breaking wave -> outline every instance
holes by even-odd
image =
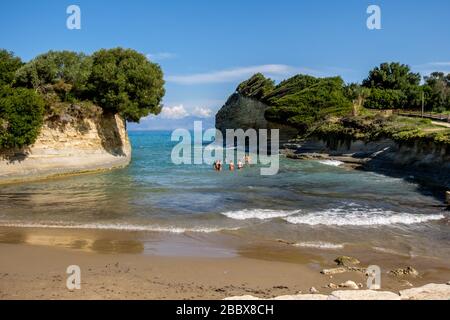
[[[260,209],[243,209],[243,210],[223,212],[222,214],[230,218],[237,220],[257,219],[262,220],[272,219],[277,218],[281,218],[300,213],[300,210],[286,211],[282,210]]]
[[[284,217],[287,222],[294,224],[318,225],[341,226],[369,226],[390,225],[401,224],[408,225],[421,223],[429,221],[434,221],[443,219],[445,216],[441,214],[426,215],[406,213],[399,213],[388,210],[385,210],[377,208],[368,208],[352,206],[347,208],[335,208],[317,212],[311,212],[306,214]]]

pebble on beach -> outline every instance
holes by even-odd
[[[338,266],[349,266],[356,265],[360,264],[360,261],[357,259],[353,257],[345,256],[339,256],[333,261],[336,262]]]
[[[410,266],[403,268],[401,268],[389,271],[389,274],[395,276],[399,277],[404,276],[410,276],[415,277],[419,275],[419,273],[417,270]]]
[[[340,284],[339,287],[342,288],[346,288],[356,290],[360,289],[359,288],[359,286],[353,281],[350,280]]]

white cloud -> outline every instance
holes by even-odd
[[[180,119],[188,116],[189,114],[186,110],[183,105],[176,105],[178,106],[168,107],[163,107],[160,116],[165,119]]]
[[[177,55],[173,53],[167,52],[161,52],[157,53],[150,53],[145,56],[151,61],[158,61],[172,59],[176,58]]]
[[[204,107],[195,107],[193,111],[192,110],[192,115],[202,118],[207,118],[211,116],[213,112],[211,109]]]
[[[286,65],[280,64],[268,64],[266,65],[252,66],[215,71],[211,72],[186,75],[177,75],[169,76],[165,79],[169,82],[188,85],[195,84],[215,83],[234,82],[247,78],[256,73],[262,73],[270,77],[279,76],[286,76],[301,72],[309,73],[313,73],[316,71],[305,69],[301,69]]]
[[[413,69],[417,72],[419,72],[423,75],[428,75],[432,73],[433,72],[450,72],[450,62],[431,62],[427,63],[413,66]]]
[[[445,67],[450,67],[450,62],[432,62],[430,63],[426,64],[430,66]]]

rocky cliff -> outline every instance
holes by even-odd
[[[47,120],[42,128],[36,141],[32,146],[18,150],[4,150],[0,152],[0,183],[21,182],[63,175],[110,169],[128,165],[131,159],[131,148],[126,130],[126,122],[117,115],[107,115],[99,114],[89,118],[81,119],[72,119],[68,121],[53,121]]]
[[[229,97],[229,98],[223,107],[220,109],[216,115],[216,128],[225,134],[226,129],[241,129],[245,130],[253,128],[254,129],[280,129],[280,141],[284,142],[297,136],[298,131],[295,128],[284,125],[276,124],[266,120],[264,114],[269,107],[265,104],[255,99],[243,96],[243,94],[235,93]]]

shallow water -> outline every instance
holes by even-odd
[[[242,241],[283,239],[295,243],[299,247],[329,250],[360,246],[401,255],[432,257],[450,260],[450,226],[447,212],[439,208],[440,202],[419,188],[416,184],[374,173],[349,170],[340,166],[340,162],[298,161],[281,157],[279,174],[272,176],[261,176],[259,166],[246,167],[243,171],[230,172],[226,170],[216,173],[209,165],[172,165],[170,154],[175,142],[170,142],[170,132],[131,132],[130,137],[133,147],[133,160],[128,168],[100,174],[83,175],[25,184],[0,186],[0,226],[7,226],[152,231],[167,233],[229,233],[237,237],[242,237]]]

